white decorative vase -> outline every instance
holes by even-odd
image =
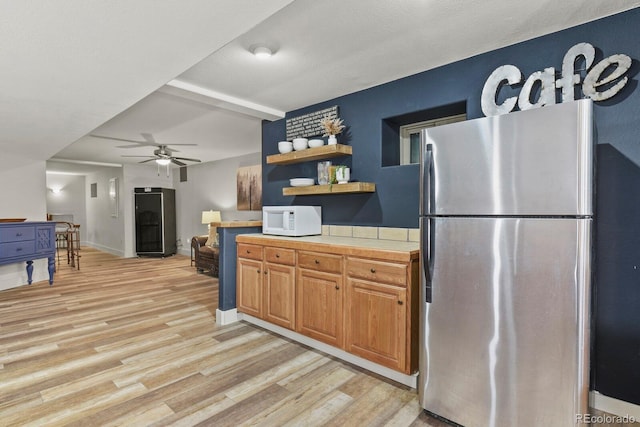
[[[350,179],[350,168],[336,168],[336,180],[338,184],[341,184],[348,183]]]
[[[328,145],[333,145],[337,144],[337,140],[336,135],[329,135],[328,141]]]

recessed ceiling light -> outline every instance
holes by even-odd
[[[265,46],[258,46],[253,49],[253,54],[258,58],[263,59],[268,58],[272,56],[272,50]]]

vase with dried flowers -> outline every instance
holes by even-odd
[[[338,118],[332,118],[325,116],[320,122],[324,132],[323,136],[329,136],[328,145],[332,145],[337,144],[337,140],[336,135],[341,133],[344,130],[345,126],[342,119]]]

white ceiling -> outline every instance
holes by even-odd
[[[3,47],[0,57],[0,123],[0,148],[12,166],[35,158],[118,163],[140,161],[123,155],[150,155],[155,147],[116,148],[129,143],[86,136],[92,134],[143,141],[142,133],[151,133],[159,144],[198,144],[179,148],[177,155],[209,161],[260,151],[260,120],[277,118],[289,111],[446,64],[454,61],[639,6],[640,0],[609,0],[603,3],[585,0],[462,0],[454,1],[414,0],[392,1],[348,0],[215,0],[135,0],[89,1],[85,0],[29,1],[0,0],[0,37]],[[257,44],[266,44],[276,53],[268,60],[258,60],[248,50]],[[176,86],[193,88],[206,96],[175,88]]]

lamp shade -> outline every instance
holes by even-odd
[[[202,224],[209,224],[212,222],[220,222],[221,220],[221,216],[220,211],[215,211],[209,210],[211,211],[203,211],[202,214]]]

